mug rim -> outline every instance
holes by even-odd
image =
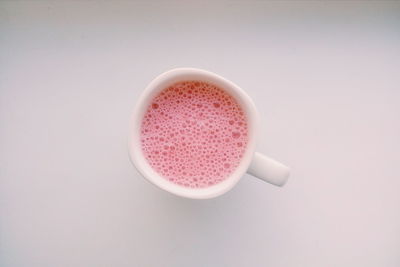
[[[136,168],[148,181],[162,189],[178,196],[195,199],[205,199],[217,197],[227,192],[235,186],[247,170],[253,157],[255,151],[258,122],[258,114],[255,106],[252,100],[240,87],[228,80],[214,73],[205,70],[193,68],[176,68],[165,72],[153,79],[141,94],[133,110],[130,122],[130,132],[128,142],[129,155],[132,162]],[[248,124],[248,143],[244,154],[240,163],[231,174],[231,175],[221,182],[204,188],[191,188],[178,185],[164,178],[151,167],[145,158],[141,149],[140,132],[142,121],[145,113],[152,99],[161,91],[167,87],[177,82],[190,80],[198,80],[213,84],[224,90],[236,99],[245,113]]]

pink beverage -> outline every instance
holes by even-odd
[[[214,185],[228,178],[240,163],[248,142],[248,129],[246,117],[239,103],[229,94],[220,88],[208,83],[197,81],[182,81],[162,90],[153,100],[146,112],[141,127],[141,144],[144,155],[151,167],[163,177],[172,182],[182,186],[194,188],[202,188]]]

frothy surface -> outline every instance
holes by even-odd
[[[141,143],[144,154],[150,165],[165,179],[182,186],[194,188],[202,188],[214,185],[226,179],[236,168],[241,160],[248,142],[248,129],[246,117],[241,107],[233,97],[221,89],[213,85],[198,81],[183,81],[175,84],[163,90],[155,97],[145,113],[141,128]]]

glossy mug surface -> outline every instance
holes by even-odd
[[[243,90],[231,82],[213,73],[199,69],[187,68],[180,68],[165,72],[152,81],[143,92],[133,112],[129,140],[129,152],[132,162],[141,174],[155,185],[169,192],[183,197],[201,199],[216,197],[228,191],[236,184],[246,171],[254,176],[273,184],[281,186],[286,182],[289,175],[289,168],[255,151],[259,118],[253,102]]]

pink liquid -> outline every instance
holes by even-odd
[[[165,89],[153,99],[145,114],[141,128],[141,143],[144,154],[149,164],[164,178],[179,185],[194,188],[202,188],[214,185],[226,179],[235,169],[239,164],[243,155],[248,141],[246,117],[241,107],[233,97],[218,87],[203,82],[193,81],[186,81],[177,83]]]

